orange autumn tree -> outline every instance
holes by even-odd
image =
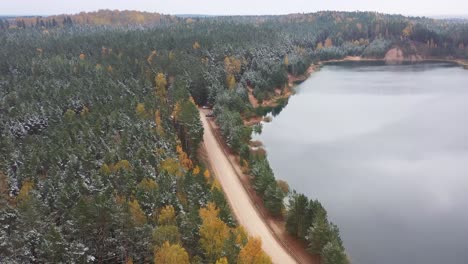
[[[157,134],[162,136],[163,134],[164,136],[164,129],[162,125],[162,122],[160,110],[158,110],[155,112],[155,116],[156,130]]]
[[[191,170],[193,167],[193,163],[191,159],[188,156],[186,152],[184,152],[182,146],[178,145],[176,147],[176,151],[178,154],[179,161],[182,167],[186,170]]]
[[[189,264],[189,258],[188,254],[184,248],[177,244],[172,245],[168,242],[166,241],[162,246],[161,248],[155,248],[154,253],[154,263],[161,264]]]
[[[157,51],[155,50],[153,50],[150,54],[147,59],[147,61],[149,64],[153,64],[152,63],[154,59],[157,55]]]
[[[331,38],[327,38],[325,41],[325,42],[324,46],[328,48],[328,47],[332,47],[333,46],[333,42],[332,42]]]
[[[206,181],[209,182],[211,179],[211,174],[209,170],[207,168],[203,174]]]
[[[199,231],[200,235],[200,244],[206,255],[208,260],[212,263],[223,256],[225,247],[225,244],[229,237],[229,228],[218,216],[220,210],[216,207],[214,203],[210,202],[207,207],[199,209],[199,214],[202,220],[202,224]]]
[[[272,263],[271,259],[262,249],[262,244],[260,239],[251,237],[247,243],[241,250],[238,257],[238,264],[270,264]]]

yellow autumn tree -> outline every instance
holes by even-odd
[[[250,169],[249,168],[249,164],[247,160],[243,159],[242,160],[241,165],[242,163],[241,169],[243,173],[248,173]]]
[[[139,117],[144,118],[146,115],[146,111],[144,103],[138,103],[136,107],[136,112]]]
[[[244,227],[240,225],[232,231],[235,236],[236,240],[236,244],[242,247],[247,243],[249,238],[247,232],[244,228]]]
[[[111,174],[111,170],[107,164],[103,164],[100,169],[99,172],[105,175],[107,175]]]
[[[165,171],[171,175],[182,176],[183,174],[179,163],[176,159],[172,158],[167,158],[161,162],[160,168]]]
[[[80,60],[85,60],[86,59],[86,55],[82,53],[79,55]]]
[[[137,185],[137,189],[138,188],[147,192],[153,191],[157,189],[158,188],[158,184],[152,179],[145,178]]]
[[[215,189],[219,191],[223,190],[222,189],[222,188],[218,180],[216,179],[212,182],[211,189],[211,190],[215,190]]]
[[[128,203],[129,207],[130,213],[135,224],[135,225],[140,226],[146,224],[146,216],[140,206],[137,200],[134,199]]]
[[[224,63],[225,72],[231,74],[236,74],[240,73],[242,64],[242,62],[241,60],[234,57],[225,56]]]
[[[226,257],[225,257],[218,259],[215,264],[228,264],[228,261]]]
[[[154,263],[161,264],[189,264],[189,258],[188,254],[184,248],[177,244],[171,245],[166,241],[162,246],[161,248],[155,248],[154,253]]]
[[[22,186],[16,199],[20,203],[27,201],[29,198],[29,194],[32,189],[33,191],[34,184],[30,179],[26,179],[25,181],[24,179]]]
[[[289,64],[289,59],[288,55],[285,55],[284,58],[284,62],[283,60],[284,64],[284,65],[288,66]]]
[[[117,171],[122,170],[128,171],[131,170],[131,166],[128,160],[121,160],[117,162],[113,167],[113,171]]]
[[[323,46],[322,42],[319,42],[316,47],[316,50],[319,50],[323,48]]]
[[[156,132],[157,132],[159,136],[164,135],[164,129],[162,125],[162,122],[160,110],[157,110],[155,113]]]
[[[199,214],[202,220],[202,224],[199,231],[200,235],[200,243],[201,247],[204,251],[209,260],[213,262],[223,256],[225,242],[229,237],[229,227],[218,217],[219,211],[216,207],[214,203],[210,202],[207,207],[199,209]]]
[[[236,85],[236,80],[234,76],[235,75],[229,74],[228,74],[226,78],[226,82],[227,86],[229,89],[233,89]]]
[[[174,207],[172,205],[168,205],[164,207],[163,207],[160,212],[159,214],[158,221],[159,225],[175,225],[176,223],[176,215]]]
[[[193,46],[192,44],[193,49],[197,50],[201,48],[201,47],[198,41],[197,41],[195,42],[194,42]]]
[[[412,24],[408,24],[402,31],[402,36],[405,38],[409,38],[407,37],[411,36],[413,29]]]
[[[236,82],[235,75],[241,72],[242,60],[232,57],[226,56],[224,60],[224,67],[226,74],[226,83],[229,89],[230,88],[234,88],[236,84]]]
[[[198,175],[200,172],[200,168],[197,164],[196,167],[193,169],[192,174],[194,175]]]
[[[166,87],[167,85],[167,81],[165,75],[162,73],[158,73],[155,78],[155,82],[156,86],[155,91],[157,96],[161,98],[166,98],[167,92]]]
[[[260,239],[258,238],[250,238],[246,245],[242,248],[238,256],[238,264],[270,264],[272,263],[271,259],[262,249],[262,244]]]
[[[84,106],[80,113],[80,116],[83,117],[87,116],[88,115],[90,111],[88,107]]]

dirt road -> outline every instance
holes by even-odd
[[[201,118],[204,128],[204,135],[203,140],[212,169],[221,185],[234,214],[239,222],[246,229],[250,236],[260,237],[262,241],[262,246],[264,250],[272,259],[274,264],[282,264],[297,263],[294,259],[273,235],[251,201],[248,194],[244,188],[231,164],[225,155],[212,130],[203,111],[200,111]]]

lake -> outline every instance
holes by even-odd
[[[328,212],[330,219],[339,226],[345,246],[353,264],[468,264],[468,71],[456,65],[445,63],[430,63],[403,65],[387,65],[380,63],[344,63],[325,66],[297,87],[297,94],[290,98],[289,103],[271,123],[265,123],[262,134],[254,137],[263,142],[268,154],[268,158],[277,178],[286,180],[292,188],[322,202]]]

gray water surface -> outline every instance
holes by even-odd
[[[299,86],[297,95],[293,96],[282,112],[269,123],[264,124],[262,135],[256,137],[264,143],[268,153],[268,158],[277,178],[286,180],[293,189],[320,200],[327,210],[332,221],[338,225],[346,248],[353,264],[468,264],[468,71],[453,65],[437,63],[431,64],[395,65],[342,64],[326,66]]]

